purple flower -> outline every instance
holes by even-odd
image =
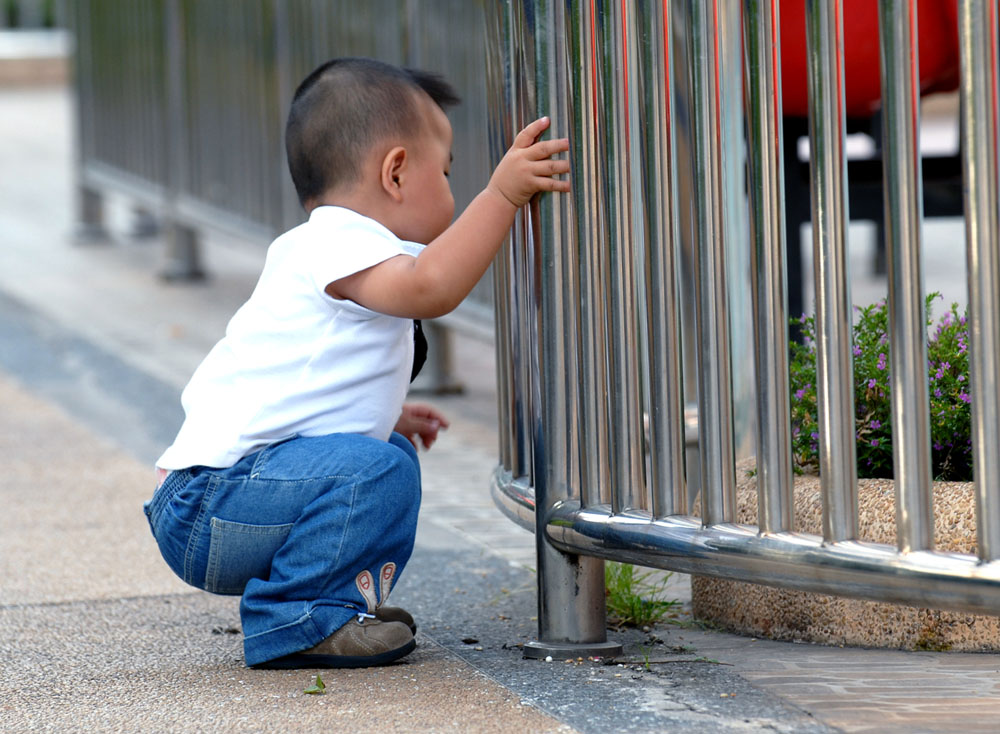
[[[869,427],[874,430],[878,430],[882,426],[881,422],[877,419],[872,419],[869,424]]]
[[[959,397],[963,402],[968,403],[966,404],[971,403],[971,398],[969,394],[964,392],[964,391],[959,393]]]
[[[933,449],[936,451],[940,451],[944,448],[943,445],[936,441],[933,445]]]
[[[878,447],[879,445],[879,439],[876,438],[871,440],[870,445],[873,447]]]
[[[859,346],[855,345],[852,350],[855,357],[861,356],[862,354],[862,350]]]
[[[959,382],[963,382],[965,381],[965,377],[964,375],[960,375],[957,377],[957,381]]]
[[[942,395],[940,388],[936,388],[934,391],[934,396],[939,398],[943,396]]]
[[[819,436],[819,432],[813,432],[810,434],[811,438],[815,441],[818,440]]]
[[[868,388],[873,390],[876,386],[877,382],[874,378],[870,378],[868,382]]]
[[[796,391],[794,395],[796,400],[802,400],[805,394],[805,388],[800,388],[800,389]]]
[[[878,358],[877,369],[880,370],[886,370],[886,360],[887,358],[885,353],[880,353]]]

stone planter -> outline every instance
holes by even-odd
[[[975,615],[850,599],[703,577],[692,577],[692,604],[695,617],[736,633],[779,640],[798,640],[825,644],[929,650],[1000,651],[1000,617]],[[974,554],[976,545],[975,512],[972,483],[942,482],[934,484],[935,549]],[[859,539],[895,545],[895,510],[892,480],[859,479]],[[794,530],[822,535],[819,476],[796,477],[794,493]],[[750,475],[754,461],[741,462],[737,470],[737,522],[756,524],[757,510],[756,478]]]

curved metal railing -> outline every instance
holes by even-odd
[[[848,276],[842,0],[805,0],[808,73],[823,536],[794,532],[792,516],[781,99],[778,3],[749,0],[633,0],[623,3],[510,0],[491,4],[489,39],[494,150],[500,152],[517,128],[541,113],[553,117],[553,134],[570,136],[574,192],[571,197],[542,196],[523,212],[496,270],[501,462],[493,477],[493,495],[504,512],[539,535],[539,639],[528,651],[541,656],[567,646],[600,650],[605,643],[601,560],[606,559],[826,593],[983,613],[1000,613],[1000,403],[1000,260],[998,137],[1000,70],[997,6],[993,0],[960,0],[962,148],[965,175],[978,557],[933,550],[924,303],[921,266],[922,191],[918,148],[919,94],[916,0],[879,0],[885,209],[888,256],[898,547],[859,542]],[[735,525],[734,378],[750,373],[756,388],[759,526]],[[751,316],[745,317],[731,300],[745,243],[749,243]],[[697,405],[697,453],[685,448],[684,398]],[[752,333],[753,359],[731,371],[731,346],[745,333]],[[749,194],[749,226],[739,235],[744,180]],[[702,513],[692,517],[689,484],[700,486]]]

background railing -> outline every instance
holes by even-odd
[[[31,29],[57,27],[63,25],[66,10],[65,5],[67,0],[0,0],[0,28],[8,28]]]
[[[800,534],[792,526],[792,475],[790,441],[779,5],[751,0],[636,0],[624,3],[497,0],[489,14],[494,151],[498,155],[519,125],[541,113],[552,115],[555,135],[571,137],[572,197],[543,196],[522,214],[496,271],[501,460],[492,484],[498,504],[538,536],[539,639],[526,649],[539,657],[567,649],[605,651],[602,558],[838,595],[1000,614],[1000,476],[998,382],[1000,378],[1000,215],[997,121],[1000,117],[1000,48],[996,0],[947,1],[879,0],[877,29],[881,51],[883,188],[888,263],[898,547],[859,542],[847,245],[843,2],[804,0],[809,118],[823,536]],[[933,551],[924,302],[921,266],[922,184],[919,151],[918,8],[957,15],[961,35],[962,145],[965,176],[978,557]],[[756,387],[758,526],[735,525],[735,464],[739,375],[749,375]],[[696,403],[698,454],[685,456],[685,402]],[[746,333],[752,337],[753,358],[737,358],[735,345]],[[692,516],[690,483],[701,486],[700,516]],[[748,282],[751,308],[744,308],[733,280]],[[743,181],[750,195],[748,218],[743,220]],[[740,271],[740,252],[750,253],[748,270]]]
[[[75,60],[79,126],[80,216],[87,234],[101,234],[103,223],[102,194],[120,192],[162,223],[168,243],[163,274],[170,278],[200,277],[199,233],[222,230],[263,246],[277,234],[305,220],[287,172],[283,143],[284,122],[294,88],[315,66],[335,56],[364,55],[444,73],[464,99],[453,113],[455,170],[452,182],[458,212],[486,185],[489,173],[487,162],[483,16],[482,3],[465,0],[381,0],[361,3],[344,0],[78,0],[70,3],[77,39]],[[493,329],[491,284],[486,280],[454,315],[440,323],[489,336]],[[447,353],[431,354],[430,371],[447,365]],[[430,339],[438,347],[447,343],[447,333]]]

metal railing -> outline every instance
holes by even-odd
[[[898,547],[859,542],[847,240],[842,0],[804,0],[806,11],[823,536],[793,530],[789,398],[778,3],[749,0],[633,0],[621,3],[496,0],[488,14],[493,151],[500,152],[520,125],[541,113],[553,117],[553,134],[570,137],[574,195],[541,197],[523,212],[495,272],[501,460],[493,479],[494,498],[511,517],[537,532],[540,640],[527,648],[530,655],[606,650],[602,559],[832,594],[981,613],[1000,613],[1000,168],[1000,35],[996,0],[960,0],[961,122],[965,180],[978,557],[933,551],[924,302],[921,282],[921,198],[916,0],[879,0],[886,206]],[[733,373],[751,373],[757,388],[758,527],[735,524]],[[751,252],[752,317],[740,320],[733,302],[731,257],[742,248]],[[697,402],[697,463],[685,457],[685,397]],[[753,333],[754,359],[731,371],[731,345],[742,332]],[[746,239],[734,241],[733,212],[739,212],[746,180],[750,204]],[[688,483],[700,483],[702,513],[692,517]],[[745,109],[746,167],[738,138]]]
[[[296,85],[317,65],[335,56],[361,55],[444,73],[463,97],[463,103],[449,114],[454,127],[455,172],[451,180],[459,212],[488,181],[484,55],[483,6],[467,0],[380,0],[362,3],[343,0],[76,0],[70,4],[77,39],[75,59],[78,114],[80,213],[83,234],[103,235],[102,197],[109,192],[121,193],[162,224],[168,245],[162,274],[170,279],[201,276],[199,237],[203,230],[227,232],[263,246],[279,233],[305,220],[286,168],[283,140],[284,120]],[[440,323],[487,336],[492,336],[491,282],[485,281],[455,314]],[[429,368],[447,363],[447,354],[430,354]]]
[[[66,0],[0,0],[0,28],[36,29],[40,28],[61,26],[66,11],[65,6]]]

